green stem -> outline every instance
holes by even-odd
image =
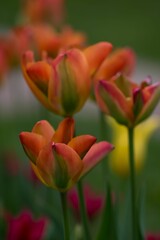
[[[134,128],[128,128],[128,133],[129,147],[129,151],[130,167],[130,178],[131,194],[131,200],[132,216],[132,239],[135,240],[136,240],[136,209],[136,199],[135,182],[135,172],[134,151]]]
[[[105,115],[100,109],[99,113],[100,125],[100,140],[102,141],[106,140],[104,141],[108,140],[106,138],[107,132],[108,128],[107,130],[107,125],[105,117]],[[102,173],[103,181],[105,183],[106,178],[107,180],[108,172],[108,164],[107,157],[106,155],[105,159],[102,160],[101,165],[101,169]],[[104,188],[105,188],[106,185],[104,184]]]
[[[87,217],[85,205],[83,193],[83,188],[81,180],[77,183],[79,197],[80,207],[81,214],[84,231],[85,237],[86,240],[91,240],[91,237],[88,224],[88,219]]]
[[[106,122],[105,115],[100,109],[99,113],[100,123],[100,135],[101,141],[104,140],[106,140],[107,127]]]
[[[69,228],[68,213],[67,208],[66,193],[62,193],[64,192],[60,193],[61,199],[61,200],[63,215],[64,231],[64,240],[70,240]]]

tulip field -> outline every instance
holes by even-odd
[[[2,8],[8,8],[8,16],[1,13],[0,22],[0,136],[0,239],[9,240],[154,240],[160,239],[160,132],[160,74],[158,62],[159,56],[158,51],[159,43],[152,44],[151,36],[147,38],[149,28],[153,39],[155,33],[158,39],[156,15],[158,7],[153,3],[154,14],[150,13],[148,0],[143,8],[144,20],[149,15],[155,27],[145,21],[148,29],[144,26],[140,11],[133,2],[132,10],[128,11],[127,0],[123,7],[117,3],[114,14],[112,3],[108,5],[103,1],[99,4],[95,1],[91,4],[90,0],[85,3],[79,1],[49,0],[24,0],[23,4],[17,1],[14,5],[2,2]],[[157,72],[153,61],[151,74],[148,67],[138,66],[141,53],[143,58],[147,56],[157,59]],[[124,11],[129,22],[121,20],[117,29],[117,13]],[[133,23],[132,16],[136,12],[137,22]],[[135,23],[137,33],[131,31]],[[96,18],[98,7],[100,14]],[[139,41],[135,37],[139,33]],[[125,32],[129,34],[122,38]],[[84,9],[84,16],[80,17]],[[155,74],[158,78],[154,79]]]

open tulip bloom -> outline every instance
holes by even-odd
[[[74,112],[78,112],[81,109],[89,95],[90,91],[90,87],[91,83],[89,78],[88,65],[87,61],[85,57],[80,50],[76,49],[72,49],[58,55],[57,59],[48,59],[36,62],[34,60],[32,51],[26,52],[23,59],[23,72],[26,80],[29,86],[33,92],[46,108],[55,113],[64,116],[72,116]]]
[[[88,172],[108,153],[113,149],[113,145],[105,141],[96,143],[96,138],[90,135],[85,135],[73,137],[74,131],[74,120],[71,118],[65,118],[59,125],[56,131],[53,128],[47,121],[43,120],[36,123],[31,132],[24,132],[20,133],[20,139],[24,149],[31,162],[33,169],[40,180],[46,185],[53,188],[63,192],[69,189],[82,177]]]
[[[96,98],[99,105],[102,111],[116,119],[118,123],[125,125],[129,127],[133,127],[141,122],[147,118],[152,112],[155,108],[159,100],[160,96],[160,82],[152,84],[149,78],[145,80],[140,84],[135,83],[130,81],[126,78],[121,75],[112,78],[108,81],[104,80],[99,80],[95,88],[96,88]]]
[[[105,42],[101,42],[87,48],[82,51],[76,48],[69,49],[58,54],[58,55],[55,59],[47,58],[46,56],[40,61],[35,62],[33,52],[28,51],[23,55],[22,68],[24,76],[29,86],[34,94],[47,109],[57,114],[65,117],[69,117],[81,110],[81,109],[90,95],[91,83],[91,74],[93,74],[104,59],[111,50],[112,46],[110,43]]]

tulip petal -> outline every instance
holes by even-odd
[[[109,113],[112,116],[120,123],[122,124],[126,124],[131,121],[133,116],[132,115],[130,103],[128,100],[118,88],[117,86],[110,82],[104,81],[103,80],[98,82],[96,90],[96,95],[98,94],[106,105]]]
[[[65,143],[67,144],[72,138],[74,134],[74,122],[73,118],[65,118],[58,126],[58,127],[53,136],[52,141],[56,143]]]
[[[99,67],[103,61],[108,55],[111,52],[112,48],[112,44],[108,42],[101,42],[90,46],[83,51],[86,58],[89,64],[90,68],[90,75],[93,75],[95,72]]]
[[[96,138],[90,135],[81,135],[83,136],[78,136],[72,139],[68,144],[68,146],[69,146],[75,150],[82,159],[84,156],[95,142],[96,142]]]
[[[83,165],[81,160],[77,153],[71,148],[68,146],[62,143],[57,143],[55,144],[50,144],[44,147],[41,151],[37,160],[37,168],[40,174],[40,175],[47,185],[57,189],[57,190],[61,191],[65,191],[74,184],[74,180],[76,181],[82,169]]]
[[[29,86],[33,93],[39,100],[48,110],[52,111],[52,108],[48,101],[47,97],[38,87],[32,80],[29,76],[27,72],[27,65],[28,67],[31,63],[31,65],[33,64],[33,60],[30,62],[28,61],[32,59],[31,57],[33,54],[32,55],[30,51],[29,51],[25,53],[24,54],[22,60],[22,69],[24,77],[28,85]]]
[[[31,80],[46,97],[48,94],[48,87],[49,81],[51,77],[51,67],[47,62],[43,61],[38,61],[40,62],[32,63],[28,64],[26,68],[26,72]]]
[[[78,177],[79,177],[81,170],[82,172],[83,165],[81,160],[79,156],[72,148],[65,144],[61,143],[56,143],[58,144],[54,144],[52,148],[54,157],[55,159],[55,169],[54,176],[56,185],[61,189],[72,186],[75,180],[76,182]]]
[[[82,162],[83,162],[83,170],[81,174],[81,176],[85,175],[87,173],[101,161],[104,157],[107,154],[114,149],[113,145],[107,142],[103,141],[102,142],[96,143],[93,145],[85,156]]]
[[[21,132],[19,137],[25,152],[26,152],[27,155],[34,164],[36,164],[36,160],[41,150],[45,144],[45,138],[40,135],[35,133],[25,132]]]
[[[55,132],[53,128],[48,121],[44,120],[40,120],[42,121],[37,122],[34,127],[33,126],[32,132],[39,134],[45,138],[47,142],[51,141],[52,138],[54,133]]]
[[[117,77],[114,81],[114,82],[116,85],[122,92],[126,97],[131,97],[132,95],[132,82],[131,82],[123,75],[121,75]]]
[[[131,49],[127,48],[123,48],[115,51],[108,57],[106,58],[98,70],[95,76],[95,78],[100,80],[103,79],[109,79],[115,75],[120,72],[122,73],[122,72],[128,75],[132,72],[135,64],[135,55],[133,51]]]
[[[160,86],[158,86],[156,90],[154,92],[150,97],[150,99],[146,103],[142,109],[142,110],[138,116],[136,120],[136,124],[140,123],[142,121],[148,117],[153,111],[158,103],[158,102],[160,98]]]
[[[39,173],[41,177],[47,185],[52,187],[54,188],[56,187],[54,181],[55,162],[55,160],[52,151],[52,143],[50,143],[47,145],[41,150],[36,162],[36,165]]]
[[[41,176],[39,171],[36,165],[31,162],[31,166],[35,174],[40,181],[44,184],[48,186],[48,185]]]

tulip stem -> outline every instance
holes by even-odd
[[[131,194],[131,206],[132,216],[131,214],[132,220],[132,239],[135,240],[136,240],[136,234],[137,236],[136,229],[136,203],[135,186],[135,171],[134,150],[134,128],[128,128],[128,133],[129,147],[129,151],[130,167],[130,178]]]
[[[99,113],[100,125],[100,137],[101,141],[107,140],[106,139],[106,135],[108,128],[107,130],[107,125],[105,117],[105,115],[100,109]],[[105,159],[102,160],[101,164],[101,168],[102,172],[103,182],[105,182],[106,178],[107,180],[108,170],[107,157],[106,155]],[[105,183],[104,186],[105,188]]]
[[[67,208],[66,193],[62,192],[61,194],[60,192],[61,200],[63,215],[64,232],[64,240],[70,240],[69,228],[68,213]]]
[[[83,188],[81,180],[77,183],[77,184],[79,199],[80,205],[81,219],[82,217],[83,228],[85,236],[85,239],[87,240],[91,240],[91,237],[88,224],[88,220],[87,216],[85,203],[84,201]]]
[[[100,118],[99,116],[100,120],[100,132],[101,136],[99,137],[101,137],[101,141],[106,140],[107,125],[106,124],[105,114],[100,110],[99,113]]]

